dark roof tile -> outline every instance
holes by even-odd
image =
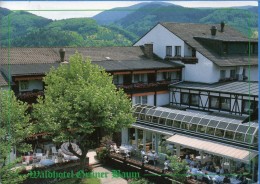
[[[203,55],[214,63],[219,66],[231,66],[254,65],[258,65],[258,57],[256,56],[250,56],[250,60],[248,56],[230,56],[222,57],[217,54],[216,53],[209,50],[196,39],[194,38],[212,38],[210,29],[212,25],[206,24],[181,23],[180,23],[165,22],[159,23],[171,32],[183,40],[189,45],[194,48]],[[217,31],[216,36],[214,36],[214,40],[230,41],[230,42],[234,41],[238,42],[239,41],[243,42],[248,41],[250,40],[237,31],[226,25],[224,28],[224,32]],[[252,41],[257,42],[257,39]]]

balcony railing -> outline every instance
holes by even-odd
[[[28,92],[24,92],[20,94],[17,95],[17,98],[22,101],[25,102],[30,103],[28,104],[36,103],[38,96],[43,96],[44,94],[44,92],[42,91],[30,91]]]
[[[151,83],[145,82],[141,82],[129,84],[114,84],[119,88],[123,88],[125,90],[143,89],[147,89],[152,88],[156,90],[157,89],[168,87],[169,84],[180,81],[178,80],[162,80],[164,81],[149,82]]]
[[[186,64],[194,64],[198,63],[198,59],[197,57],[187,56],[182,57],[180,56],[166,56],[165,59],[168,60],[175,60],[180,61]]]

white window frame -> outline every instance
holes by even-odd
[[[170,57],[172,56],[172,46],[166,46],[166,58],[167,56]]]
[[[29,89],[29,81],[19,81],[19,90],[22,91],[28,91]]]
[[[225,79],[226,77],[226,70],[220,70],[220,79]]]
[[[148,103],[148,97],[146,96],[136,96],[135,99],[135,104],[143,104],[141,105],[146,104]]]
[[[180,57],[181,55],[181,46],[175,46],[175,56],[176,56]]]
[[[145,82],[145,75],[143,74],[135,74],[134,73],[133,78],[134,83],[143,82]],[[139,80],[136,80],[137,79]]]

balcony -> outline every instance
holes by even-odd
[[[174,82],[178,82],[180,80],[165,80],[161,81],[157,81],[148,83],[149,82],[143,82],[128,84],[114,84],[118,87],[116,88],[120,88],[124,89],[125,92],[129,92],[146,90],[151,90],[155,91],[162,90],[168,90],[168,85]]]
[[[198,59],[197,57],[187,56],[182,57],[180,56],[173,56],[175,57],[171,56],[167,56],[166,55],[165,60],[180,61],[184,63],[185,64],[194,64],[198,63]]]
[[[44,92],[42,91],[30,91],[28,92],[24,92],[20,94],[17,95],[17,99],[22,100],[20,101],[26,102],[30,104],[38,102],[37,101],[37,97],[39,96],[43,96],[44,94]]]

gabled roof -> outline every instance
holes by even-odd
[[[106,71],[112,72],[113,71],[120,71],[125,70],[129,71],[140,70],[155,69],[153,70],[160,69],[179,68],[185,67],[184,66],[184,65],[176,63],[171,62],[167,62],[150,60],[146,59],[147,60],[132,60],[114,61],[93,61],[92,63],[103,67],[107,70]]]
[[[10,65],[10,72],[11,76],[15,76],[34,75],[43,75],[49,71],[52,67],[56,68],[61,64],[57,63],[38,63],[36,64],[16,64]],[[2,65],[1,69],[5,76],[8,76],[9,66],[7,65]]]
[[[106,71],[114,71],[118,70],[122,71],[158,69],[165,69],[180,68],[184,67],[183,65],[171,62],[159,61],[152,59],[147,59],[144,54],[142,47],[131,47],[96,47],[74,48],[65,48],[65,60],[69,62],[69,57],[77,52],[81,53],[85,58],[89,57],[93,63],[98,65],[104,67]],[[10,71],[12,76],[33,75],[42,75],[49,71],[51,67],[58,67],[60,63],[60,56],[59,52],[60,48],[0,48],[0,69],[6,77],[8,75],[9,65],[10,63]]]
[[[218,30],[215,37],[211,36],[211,32],[210,29],[212,25],[206,24],[183,23],[161,22],[160,25],[161,25],[181,39],[186,43],[195,49],[207,58],[219,66],[229,66],[254,65],[258,65],[258,57],[256,56],[250,56],[227,56],[223,57],[212,51],[206,48],[196,38],[213,39],[222,41],[239,42],[247,42],[250,40],[237,31],[226,25],[225,25],[224,29],[224,33]],[[254,38],[251,42],[258,42]]]
[[[3,86],[8,86],[8,84],[1,72],[0,73],[0,87]]]
[[[58,49],[50,48],[1,48],[0,51],[0,65],[7,64],[28,64],[43,63],[41,64],[48,63],[54,63],[58,61],[59,60],[59,56]]]
[[[0,64],[35,64],[39,63],[43,64],[48,63],[56,63],[60,61],[60,57],[59,52],[60,48],[4,48],[0,48]],[[68,62],[70,56],[74,54],[77,51],[85,57],[90,57],[92,61],[100,61],[107,60],[108,57],[112,60],[138,60],[145,59],[143,51],[140,47],[86,47],[82,48],[65,48],[66,52],[65,54],[65,58]]]

